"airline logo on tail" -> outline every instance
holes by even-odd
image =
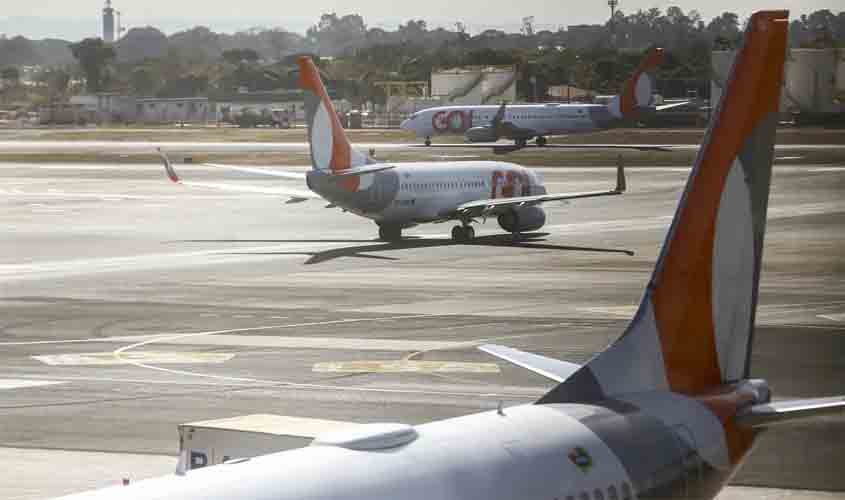
[[[650,49],[633,74],[624,84],[621,94],[610,103],[611,111],[614,115],[624,118],[631,118],[639,108],[645,108],[651,106],[653,88],[655,80],[654,72],[664,59],[664,52],[662,48]]]
[[[305,104],[311,154],[313,167],[318,170],[336,173],[370,163],[366,156],[352,148],[333,105],[323,84],[316,66],[310,57],[304,56],[297,59],[300,73],[299,86],[307,92]],[[342,181],[343,186],[351,190],[357,190],[359,180],[356,176]]]
[[[705,394],[722,385],[747,378],[759,280],[779,97],[782,84],[788,14],[779,10],[754,14],[727,86],[697,158],[638,313],[622,337],[570,379],[540,401],[600,399],[613,395],[656,390],[667,390],[692,396]]]

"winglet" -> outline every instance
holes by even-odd
[[[177,183],[181,182],[170,161],[169,157],[159,148],[157,148],[157,152],[162,160],[168,177],[172,182]]]

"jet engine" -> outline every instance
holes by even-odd
[[[530,206],[515,210],[517,212],[510,212],[503,214],[498,217],[498,223],[503,229],[509,232],[515,232],[517,230],[521,232],[538,230],[545,225],[546,219],[546,214],[542,208],[535,206]],[[518,221],[518,229],[515,224]]]
[[[483,142],[494,142],[499,140],[499,137],[496,131],[490,126],[478,126],[468,129],[465,133],[465,137],[467,141],[472,143]]]

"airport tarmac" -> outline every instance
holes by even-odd
[[[192,191],[166,181],[158,164],[1,163],[0,172],[0,324],[0,497],[20,500],[46,497],[166,471],[175,459],[178,423],[260,412],[361,422],[398,421],[415,424],[535,400],[552,386],[549,381],[475,350],[477,344],[492,342],[581,363],[620,334],[639,300],[689,170],[683,168],[628,168],[629,193],[622,197],[547,205],[549,225],[515,246],[492,220],[480,227],[474,244],[455,245],[447,238],[452,225],[428,225],[406,231],[409,239],[399,245],[377,242],[375,224],[315,201],[291,205],[271,196]],[[845,377],[845,232],[845,167],[792,165],[775,167],[752,374],[768,380],[779,398],[842,394]],[[833,417],[768,432],[733,482],[742,485],[844,492],[845,418]],[[612,186],[615,172],[607,168],[541,168],[550,192],[602,189]],[[283,182],[194,166],[179,166],[183,177],[272,184]],[[770,490],[740,489],[729,494],[767,498]],[[845,498],[842,492],[824,498]]]

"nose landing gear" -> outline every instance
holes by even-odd
[[[424,142],[425,146],[431,146],[432,142],[430,137],[426,137]]]

